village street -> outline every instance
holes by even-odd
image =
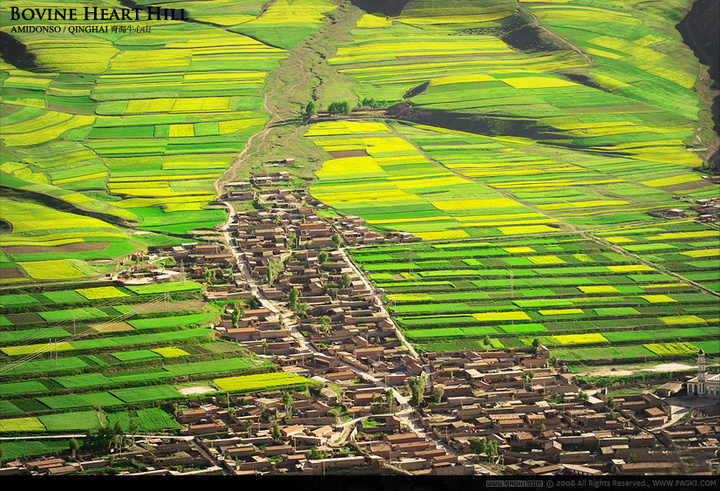
[[[477,474],[495,474],[488,468],[468,460],[465,455],[453,448],[448,446],[433,434],[425,431],[418,416],[410,405],[408,398],[404,397],[397,389],[388,385],[380,378],[347,363],[338,357],[342,367],[355,373],[363,379],[385,390],[391,390],[394,399],[401,410],[393,413],[404,425],[413,430],[416,434],[433,442],[448,453],[458,457],[458,461],[464,464],[475,466]],[[221,231],[224,239],[232,253],[252,295],[266,308],[275,314],[282,315],[284,321],[291,332],[292,337],[297,341],[302,351],[314,354],[322,354],[303,335],[299,329],[296,314],[292,311],[264,297],[261,286],[251,273],[249,265],[243,252],[233,245],[228,227],[233,215],[229,215],[227,222]],[[384,317],[392,324],[395,334],[416,362],[422,366],[423,362],[419,355],[404,337],[383,304],[377,291],[357,266],[352,261],[343,247],[339,251],[345,263],[351,267],[354,273],[371,293],[372,298],[381,311]],[[347,421],[340,426],[350,426],[367,417]],[[234,211],[232,204],[225,202],[229,210]],[[425,364],[423,368],[428,376],[428,368]],[[347,432],[342,432],[345,437]]]

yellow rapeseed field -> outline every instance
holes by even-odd
[[[67,279],[85,277],[84,273],[76,268],[66,260],[58,260],[33,261],[23,262],[18,262],[18,265],[24,269],[32,279],[51,280]]]
[[[528,320],[532,319],[524,312],[520,311],[512,311],[508,312],[490,312],[476,313],[472,316],[479,321],[497,321],[520,320]]]
[[[427,232],[418,232],[414,234],[422,239],[427,241],[449,239],[466,238],[470,236],[463,230],[445,230],[447,231]]]
[[[76,289],[75,291],[86,298],[91,300],[113,298],[128,296],[127,294],[123,292],[112,286],[108,286],[104,287],[94,287],[90,288]]]
[[[599,343],[609,342],[605,337],[598,333],[589,333],[587,334],[580,334],[560,335],[552,336],[552,338],[561,344],[568,344],[572,345],[576,344]]]

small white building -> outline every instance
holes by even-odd
[[[720,374],[707,374],[707,371],[705,363],[705,353],[701,348],[698,354],[698,375],[687,381],[687,386],[686,386],[688,395],[692,395],[706,397],[720,397]]]

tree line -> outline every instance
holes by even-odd
[[[346,115],[351,113],[352,109],[350,103],[347,101],[331,102],[327,109],[327,110],[330,115],[335,115],[339,114]],[[373,108],[387,107],[388,102],[384,100],[379,100],[377,101],[373,98],[365,98],[359,103],[358,108],[362,108],[366,107]],[[301,112],[301,116],[308,119],[316,115],[318,111],[318,107],[314,100],[310,100]]]

